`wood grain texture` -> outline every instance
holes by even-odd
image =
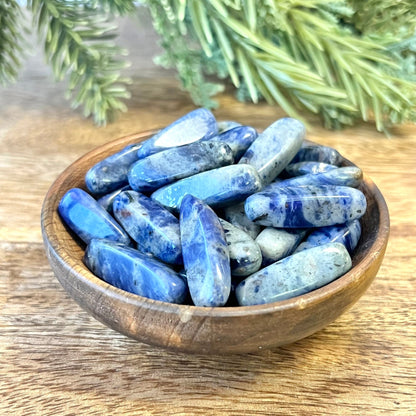
[[[372,127],[364,125],[338,132],[326,132],[312,119],[308,138],[334,147],[364,170],[379,187],[388,203],[391,219],[391,234],[385,258],[376,279],[358,303],[331,325],[310,337],[288,346],[257,353],[213,358],[172,353],[133,341],[105,327],[90,316],[66,295],[53,275],[43,249],[39,220],[42,201],[50,185],[63,169],[86,152],[116,137],[164,125],[193,108],[191,101],[178,87],[173,75],[148,67],[144,73],[134,79],[130,111],[110,126],[99,129],[69,110],[62,96],[62,87],[52,84],[48,69],[43,66],[41,55],[31,57],[18,83],[0,92],[0,279],[0,415],[168,415],[415,415],[416,391],[416,317],[414,300],[416,260],[416,126],[408,125],[395,129],[391,140],[375,133]],[[236,119],[262,129],[284,113],[280,110],[262,105],[255,106],[237,102],[229,92],[220,97],[221,107],[215,113],[218,119]],[[139,64],[144,57],[135,37],[131,37],[135,62]]]

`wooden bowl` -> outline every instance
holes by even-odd
[[[42,210],[41,224],[46,252],[55,275],[68,294],[83,308],[101,322],[121,333],[145,343],[180,351],[207,354],[240,353],[287,344],[308,336],[321,329],[333,321],[360,298],[375,277],[384,256],[389,234],[389,214],[384,198],[374,183],[365,174],[361,189],[367,197],[368,209],[362,220],[362,236],[353,256],[353,267],[349,272],[326,286],[301,296],[269,304],[241,307],[220,307],[210,308],[171,304],[142,297],[121,290],[106,283],[91,273],[82,262],[83,250],[73,235],[63,224],[58,214],[57,208],[60,200],[66,191],[74,187],[85,188],[84,175],[92,165],[129,144],[140,142],[155,133],[148,131],[115,140],[88,153],[69,166],[52,185],[45,198]],[[345,165],[352,165],[349,161],[345,160]]]

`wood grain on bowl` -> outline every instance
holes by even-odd
[[[62,173],[50,188],[45,198],[42,213],[42,231],[45,246],[50,263],[59,282],[75,301],[97,319],[117,331],[142,342],[175,350],[197,353],[238,353],[287,344],[305,337],[325,327],[356,302],[372,282],[382,262],[389,234],[389,216],[385,201],[375,184],[365,175],[360,189],[366,194],[368,205],[367,211],[362,220],[362,236],[353,256],[353,268],[342,277],[317,290],[295,298],[270,304],[244,307],[207,308],[165,303],[137,296],[111,286],[92,274],[82,263],[83,246],[63,224],[57,212],[59,201],[67,190],[74,187],[85,189],[84,175],[91,166],[107,156],[120,150],[127,145],[141,141],[151,136],[154,132],[149,131],[118,139],[96,149],[77,160]],[[346,160],[345,165],[352,164]]]

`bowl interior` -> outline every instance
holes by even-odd
[[[389,234],[389,217],[385,201],[375,184],[365,174],[361,188],[367,198],[368,208],[362,219],[362,236],[353,255],[353,268],[347,273],[326,286],[299,297],[269,304],[244,307],[205,308],[186,305],[175,305],[144,298],[113,287],[93,275],[83,264],[84,245],[61,221],[57,209],[60,200],[67,190],[74,187],[85,189],[84,175],[92,165],[129,144],[139,142],[151,136],[155,131],[149,131],[117,139],[88,153],[69,166],[55,181],[46,195],[42,211],[42,230],[46,251],[54,273],[66,291],[85,309],[103,323],[131,337],[147,343],[184,351],[203,353],[244,352],[288,343],[309,335],[331,322],[355,302],[365,291],[375,276],[383,258]],[[353,165],[346,158],[344,165]]]

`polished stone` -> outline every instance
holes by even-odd
[[[146,196],[134,191],[124,191],[114,199],[113,210],[115,217],[128,233],[137,243],[137,248],[144,253],[149,253],[166,263],[177,264],[182,264],[182,259],[179,224],[176,217],[156,202]]]
[[[67,191],[59,203],[58,210],[61,217],[68,226],[76,234],[87,244],[94,238],[103,238],[119,242],[127,245],[131,243],[130,239],[124,230],[98,202],[90,195],[86,192],[78,188],[74,188]]]
[[[220,218],[220,222],[223,228],[229,251],[231,270],[231,274],[234,276],[247,276],[257,271],[260,267],[262,263],[262,255],[259,247],[256,243],[247,233],[228,222]]]
[[[189,194],[183,198],[180,209],[180,223],[183,259],[190,293],[195,306],[203,306],[212,307],[225,305],[229,297],[231,285],[231,276],[229,252],[223,229],[217,216],[213,210],[202,201]]]
[[[220,141],[229,145],[233,153],[235,161],[239,160],[254,141],[258,135],[257,131],[253,127],[247,126],[239,126],[228,130],[208,140],[210,141]]]
[[[244,207],[245,203],[244,201],[224,208],[223,213],[223,217],[229,222],[233,225],[241,229],[247,233],[251,238],[255,239],[261,231],[262,227],[248,219]]]
[[[321,162],[324,163],[339,166],[343,163],[343,157],[338,151],[333,148],[327,146],[307,144],[304,144],[296,154],[290,162],[290,164],[307,161]]]
[[[85,182],[88,189],[92,194],[106,194],[116,190],[128,184],[127,174],[130,167],[138,158],[136,153],[141,146],[141,144],[134,144],[126,147],[122,150],[102,160],[87,171],[85,178]]]
[[[316,229],[308,236],[306,240],[299,245],[295,252],[302,251],[314,247],[332,242],[332,243],[336,242],[344,245],[350,253],[354,250],[361,236],[361,228],[360,221],[357,219],[342,225],[323,227]]]
[[[287,166],[285,170],[289,176],[298,176],[308,174],[316,174],[326,172],[337,168],[337,166],[325,163],[309,161],[310,162],[302,162],[292,163]]]
[[[274,227],[267,227],[257,236],[256,241],[261,251],[263,260],[262,262],[262,266],[267,266],[292,254],[295,250],[306,234],[306,231],[302,229],[289,230],[273,228]]]
[[[245,153],[240,160],[239,163],[252,165],[258,172],[264,186],[268,184],[276,178],[293,158],[300,148],[305,137],[306,131],[304,126],[300,121],[290,118],[283,118],[275,122],[262,132]]]
[[[261,182],[256,170],[252,166],[237,164],[223,167],[200,173],[183,179],[159,189],[152,194],[151,198],[160,203],[167,208],[175,211],[179,210],[182,198],[187,194],[191,194],[200,199],[210,206],[223,206],[244,200],[248,196],[261,189]]]
[[[271,192],[261,192],[248,197],[245,203],[245,210],[249,219],[265,226],[271,226],[279,228],[306,228],[327,226],[341,224],[361,217],[365,213],[367,205],[365,195],[359,190],[351,187],[326,185],[316,186],[311,186],[284,187],[278,188]]]
[[[151,192],[165,185],[201,172],[232,164],[234,161],[233,153],[229,145],[219,141],[208,140],[165,150],[151,155],[134,163],[130,169],[128,176],[129,183],[132,189],[141,192]]]
[[[170,148],[184,145],[214,136],[218,133],[218,127],[214,115],[208,110],[203,108],[199,108],[185,115],[174,122],[143,143],[142,147],[138,150],[137,154],[139,159],[161,151]]]
[[[314,174],[308,174],[274,182],[271,183],[262,190],[262,192],[272,192],[276,189],[284,187],[315,185],[327,185],[342,186],[355,187],[359,186],[362,181],[362,171],[357,167],[349,166],[347,167],[343,167],[330,170],[326,172]]]
[[[111,214],[113,214],[113,203],[115,198],[122,192],[130,189],[130,185],[127,185],[123,187],[103,196],[97,200],[97,201],[105,210]]]
[[[220,121],[217,123],[218,127],[218,133],[220,134],[235,127],[241,126],[241,123],[234,121],[230,120],[226,120],[224,121]]]
[[[265,268],[243,280],[236,288],[236,295],[238,302],[241,306],[245,306],[269,303],[283,300],[299,296],[321,287],[327,284],[346,273],[352,266],[350,255],[344,246],[338,243],[331,243],[321,246],[315,247],[287,257]]]
[[[84,257],[84,262],[89,269],[96,275],[108,283],[120,289],[151,299],[172,303],[183,303],[187,295],[187,288],[186,284],[178,274],[162,263],[132,248],[119,245],[107,240],[92,240],[87,247]]]

